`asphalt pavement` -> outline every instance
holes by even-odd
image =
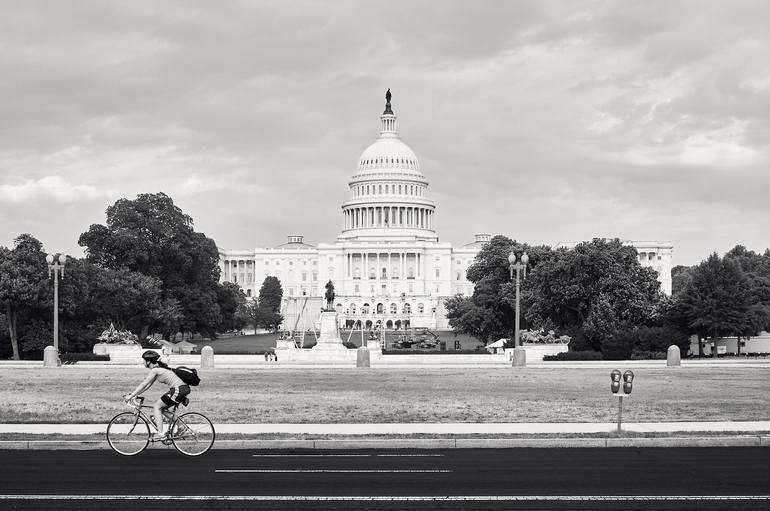
[[[123,457],[107,451],[4,451],[0,472],[0,509],[238,509],[713,509],[770,509],[770,449],[738,448],[599,449],[477,449],[329,450],[323,453],[307,450],[238,450],[212,451],[199,458],[185,458],[169,448],[149,450],[136,457]]]

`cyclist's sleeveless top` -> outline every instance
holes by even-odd
[[[178,388],[183,385],[187,385],[170,369],[158,367],[151,370],[155,376],[156,381],[166,385],[173,388]]]

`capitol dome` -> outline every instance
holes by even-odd
[[[359,159],[358,170],[363,171],[377,171],[383,169],[388,169],[397,171],[402,170],[408,173],[420,173],[420,169],[419,162],[414,152],[399,138],[381,137],[364,150],[364,151]]]
[[[419,160],[410,147],[401,140],[396,129],[396,117],[391,107],[391,95],[388,89],[385,110],[380,117],[380,133],[378,138],[364,150],[359,159],[356,171],[349,183],[351,198],[342,205],[345,227],[339,239],[437,240],[434,224],[435,203],[426,196],[428,181],[421,171]]]

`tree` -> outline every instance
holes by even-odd
[[[259,292],[258,300],[260,305],[274,312],[280,312],[283,291],[280,281],[276,276],[267,276],[264,280]]]
[[[750,283],[739,263],[727,257],[721,259],[717,253],[713,253],[708,258],[693,269],[691,282],[680,296],[676,305],[676,314],[685,320],[688,326],[699,335],[699,354],[703,355],[701,339],[710,335],[715,340],[720,337],[732,335],[740,335],[746,330],[751,302]],[[712,355],[717,356],[716,345]]]
[[[508,256],[512,251],[518,255],[526,251],[529,256],[529,269],[534,268],[544,260],[550,257],[551,250],[547,247],[537,247],[519,243],[504,236],[495,236],[484,245],[467,271],[468,280],[475,283],[473,295],[469,297],[457,295],[446,300],[447,317],[451,326],[459,332],[473,335],[485,343],[500,337],[513,337],[515,306],[515,283],[511,281]],[[526,293],[526,279],[522,284],[522,300]],[[526,327],[526,319],[522,326]]]
[[[678,265],[673,267],[671,271],[672,281],[672,296],[676,296],[686,289],[687,286],[691,280],[692,267]]]
[[[267,276],[264,280],[259,292],[258,300],[251,303],[248,309],[248,313],[254,325],[255,329],[259,327],[275,331],[284,319],[280,313],[282,297],[282,287],[279,279],[274,276]]]
[[[651,323],[657,305],[661,298],[660,285],[654,270],[642,267],[638,262],[636,249],[616,240],[596,239],[578,244],[574,249],[558,249],[534,268],[527,280],[525,299],[528,321],[538,326],[548,322],[560,329],[580,331],[587,344],[581,348],[601,350],[602,345],[612,341],[613,334],[621,330]]]
[[[0,247],[0,302],[3,306],[9,333],[14,360],[20,360],[19,345],[19,317],[26,311],[40,307],[43,295],[48,289],[48,271],[41,243],[29,234],[22,234],[14,240],[14,248],[10,250],[4,247]]]
[[[245,294],[238,284],[226,282],[218,286],[218,302],[222,316],[222,323],[219,331],[224,331],[239,330],[245,326],[248,320],[246,310],[246,305],[247,299]]]
[[[165,310],[170,311],[177,307],[181,308],[182,317],[177,321],[162,322],[156,314],[154,323],[143,326],[142,337],[148,328],[164,328],[176,324],[186,331],[213,335],[222,320],[218,304],[219,254],[215,243],[203,234],[193,231],[193,220],[173,203],[172,199],[162,193],[138,195],[135,200],[121,199],[107,209],[107,225],[93,225],[79,237],[79,245],[86,247],[88,261],[106,268],[117,270],[125,269],[158,279],[161,283],[161,299],[166,305]]]

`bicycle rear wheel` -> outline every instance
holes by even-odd
[[[169,435],[176,449],[181,453],[188,456],[198,456],[207,452],[213,445],[215,438],[215,434],[213,425],[209,419],[200,413],[194,412],[189,412],[181,415],[176,419],[171,428]]]
[[[146,420],[142,417],[134,413],[128,412],[122,412],[115,416],[108,425],[106,434],[108,443],[113,450],[119,454],[126,456],[131,456],[139,454],[147,447],[150,437],[150,429]]]

